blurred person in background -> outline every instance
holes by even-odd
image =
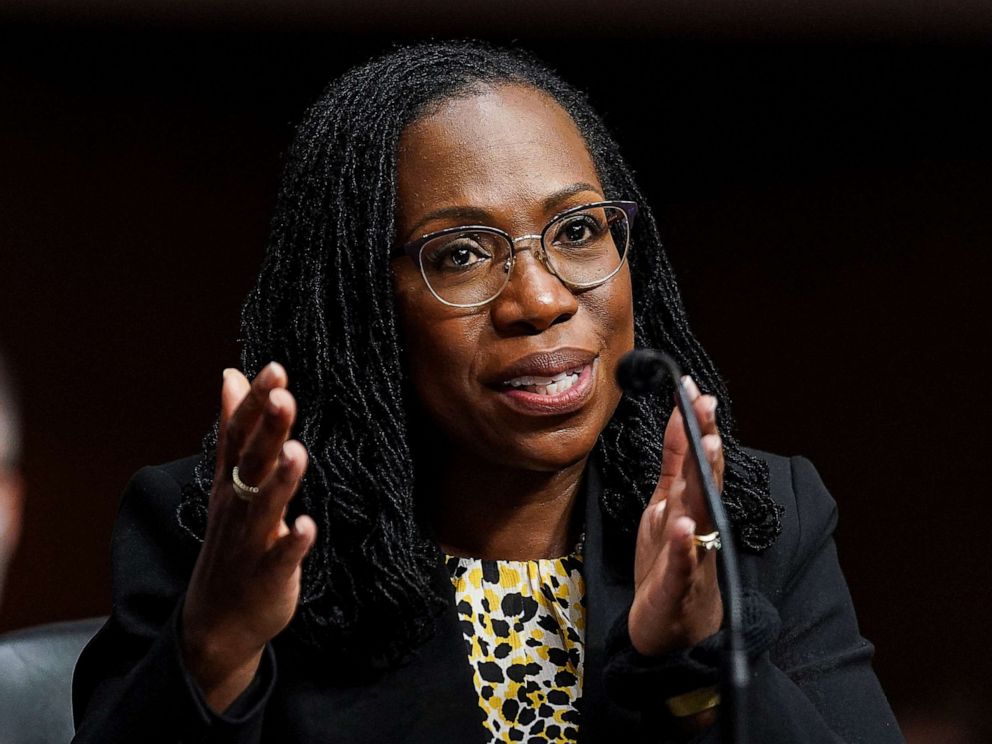
[[[19,466],[20,444],[20,430],[19,417],[13,389],[3,359],[0,355],[0,603],[2,603],[3,592],[7,569],[17,545],[20,533],[23,504],[23,483]]]

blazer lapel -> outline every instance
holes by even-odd
[[[346,742],[350,744],[436,744],[441,741],[462,744],[485,744],[488,740],[454,600],[454,589],[440,555],[433,579],[436,590],[448,599],[447,607],[435,618],[435,632],[431,638],[413,651],[397,666],[375,676],[346,667],[329,664],[290,639],[280,653],[280,676],[284,681],[277,694],[284,697],[282,704],[270,705],[266,717],[266,730],[281,733],[272,741]]]
[[[453,586],[443,561],[439,560],[434,578],[435,589],[449,600],[445,609],[435,620],[435,632],[432,638],[413,652],[408,660],[376,685],[377,709],[395,718],[388,734],[381,741],[404,742],[411,744],[436,744],[440,742],[456,742],[468,744],[482,744],[488,740],[463,633],[457,613]]]
[[[584,576],[586,587],[586,634],[579,742],[633,741],[639,729],[639,715],[615,705],[607,697],[603,680],[603,672],[606,661],[606,640],[608,632],[616,620],[630,605],[633,595],[633,551],[627,543],[630,539],[605,528],[600,505],[602,486],[594,458],[590,458],[585,477],[585,535]]]

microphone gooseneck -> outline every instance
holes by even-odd
[[[737,555],[730,524],[702,446],[700,428],[687,393],[682,383],[682,374],[677,364],[667,355],[660,351],[651,349],[638,349],[628,353],[620,360],[616,374],[618,383],[625,392],[632,395],[643,395],[658,391],[669,382],[675,385],[676,403],[682,415],[692,455],[699,472],[711,518],[722,539],[718,559],[721,593],[727,620],[728,643],[723,652],[721,682],[721,704],[719,713],[723,740],[738,744],[745,744],[744,699],[749,678],[749,666],[742,642],[743,607],[742,590]]]

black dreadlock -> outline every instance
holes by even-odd
[[[780,507],[769,498],[767,466],[744,450],[734,436],[728,394],[714,366],[690,330],[676,283],[652,215],[617,146],[584,96],[526,53],[477,42],[447,42],[406,47],[354,69],[329,86],[305,116],[289,152],[273,220],[271,238],[258,279],[242,310],[243,370],[251,377],[273,358],[286,366],[299,407],[295,435],[309,448],[310,465],[292,509],[312,515],[318,526],[318,541],[305,562],[296,629],[322,649],[392,658],[423,638],[442,600],[430,586],[439,551],[418,518],[414,498],[414,467],[404,394],[403,354],[393,302],[389,257],[394,238],[397,143],[404,128],[443,100],[502,83],[524,84],[549,94],[573,117],[587,144],[609,198],[634,200],[642,205],[628,252],[634,291],[636,344],[667,350],[704,390],[721,399],[720,427],[728,463],[724,499],[742,546],[758,552],[771,545],[781,528]],[[658,478],[664,426],[672,410],[671,391],[645,399],[624,398],[597,445],[605,485],[601,507],[612,524],[631,533]],[[202,540],[216,448],[216,429],[206,437],[195,483],[185,491],[178,515],[187,532]]]

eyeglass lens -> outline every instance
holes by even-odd
[[[423,274],[433,292],[444,301],[456,305],[481,304],[494,298],[508,282],[513,252],[512,244],[501,234],[482,230],[466,230],[439,236],[423,245],[420,256]],[[564,215],[547,226],[542,234],[542,242],[549,268],[571,288],[588,288],[603,282],[616,272],[623,260],[629,240],[629,227],[626,213],[621,208],[612,206],[597,206]]]

